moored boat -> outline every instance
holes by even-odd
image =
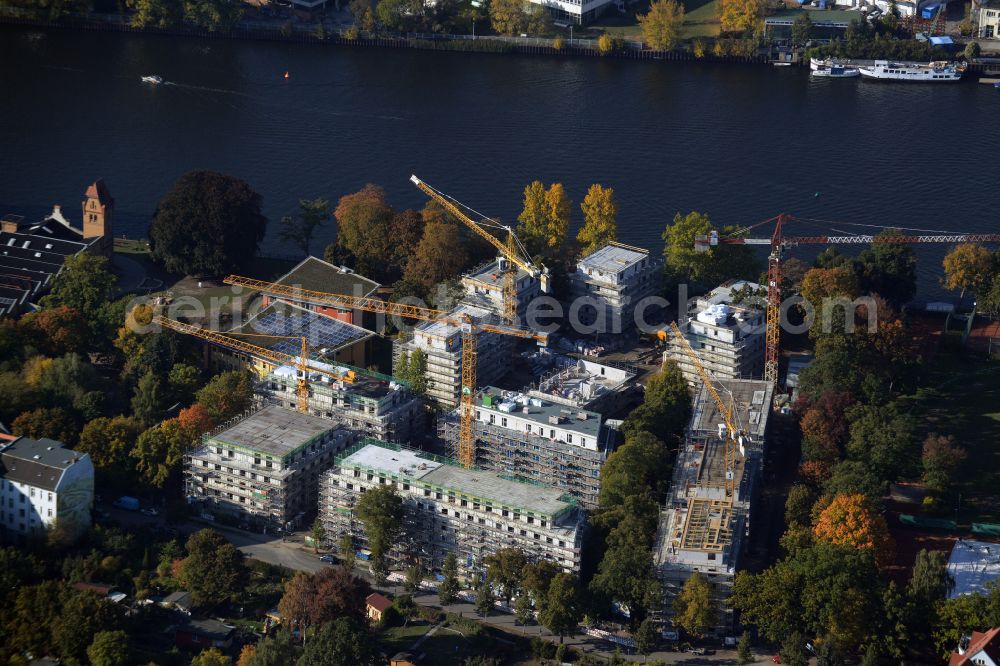
[[[855,67],[847,67],[840,65],[834,65],[830,66],[822,66],[811,71],[812,75],[817,77],[836,78],[854,78],[860,75],[859,69]]]
[[[147,83],[157,84],[161,84],[163,81],[162,77],[155,75],[147,75],[141,77],[141,81]]]
[[[871,66],[862,66],[858,68],[861,75],[867,79],[918,82],[950,82],[960,80],[964,72],[964,68],[944,61],[937,61],[926,64],[907,62],[882,61],[875,61]]]

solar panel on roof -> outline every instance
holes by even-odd
[[[251,322],[253,332],[266,335],[306,337],[310,347],[314,349],[325,348],[335,349],[352,340],[366,336],[367,332],[335,319],[305,311],[288,314],[279,311],[271,310],[260,315]],[[301,350],[300,342],[293,340],[280,340],[269,346],[273,350],[296,356]]]

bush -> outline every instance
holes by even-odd
[[[344,33],[344,38],[350,41],[355,41],[360,37],[360,32],[357,26],[350,26]]]
[[[699,59],[704,58],[706,51],[706,46],[704,40],[699,38],[695,40],[692,46],[692,51],[695,57]]]
[[[562,36],[558,36],[553,39],[552,48],[557,51],[562,51],[565,45],[565,42]]]
[[[609,34],[602,34],[598,40],[597,49],[600,55],[605,56],[611,54],[614,50],[614,40]]]
[[[964,52],[966,59],[970,60],[975,59],[979,57],[981,53],[981,48],[977,41],[970,41],[966,46]]]

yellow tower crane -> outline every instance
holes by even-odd
[[[516,319],[517,307],[517,269],[521,268],[534,278],[542,280],[542,292],[548,292],[547,269],[535,266],[514,234],[512,227],[484,217],[483,221],[476,221],[464,213],[459,207],[467,208],[452,198],[438,191],[413,174],[410,179],[417,187],[440,205],[450,214],[497,249],[506,261],[503,272],[504,281],[503,288],[503,313],[504,321],[512,325]],[[506,231],[506,241],[502,242],[486,229],[486,226]]]
[[[670,327],[679,344],[691,360],[702,381],[723,417],[727,430],[724,449],[725,455],[725,492],[727,499],[731,501],[734,497],[735,485],[735,472],[737,451],[743,447],[744,443],[749,440],[749,436],[741,429],[736,427],[732,404],[727,404],[722,398],[714,385],[714,380],[702,364],[698,356],[685,337],[676,322],[671,322]]]
[[[219,333],[157,315],[152,321],[161,326],[177,332],[190,335],[227,348],[256,356],[278,364],[294,366],[297,370],[297,407],[299,412],[307,414],[309,393],[308,379],[309,373],[318,373],[340,381],[352,382],[353,378],[351,371],[345,375],[308,365],[309,353],[308,342],[305,337],[242,333],[236,332]],[[299,355],[295,356],[270,349],[241,340],[233,336],[260,337],[278,339],[298,340],[301,346]]]
[[[444,311],[412,305],[384,301],[376,298],[360,297],[321,292],[234,275],[230,275],[223,281],[227,284],[243,287],[276,297],[344,310],[359,310],[389,316],[399,316],[423,321],[440,322],[454,326],[462,332],[462,380],[460,406],[460,416],[459,460],[465,467],[472,467],[475,459],[475,442],[472,424],[474,412],[473,404],[476,385],[477,336],[480,331],[545,342],[548,335],[508,324],[492,324],[477,322],[467,315],[458,317]]]

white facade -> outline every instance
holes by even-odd
[[[578,332],[586,334],[611,335],[633,330],[637,325],[637,309],[641,309],[642,320],[650,319],[658,306],[646,300],[656,294],[661,284],[662,261],[650,257],[648,250],[614,243],[606,246],[579,260],[575,271],[567,275],[570,300],[567,311],[571,324],[578,324],[594,330]]]
[[[34,440],[22,437],[4,446],[0,451],[0,529],[11,541],[38,531],[58,525],[77,531],[87,528],[90,524],[94,490],[94,469],[89,455],[77,453],[64,447],[60,442],[46,439]]]
[[[982,39],[1000,39],[1000,2],[995,0],[991,1],[988,0],[980,4],[979,17],[979,37]]]
[[[579,24],[595,18],[616,3],[611,0],[531,0],[531,2],[549,8],[557,19],[568,19]]]

